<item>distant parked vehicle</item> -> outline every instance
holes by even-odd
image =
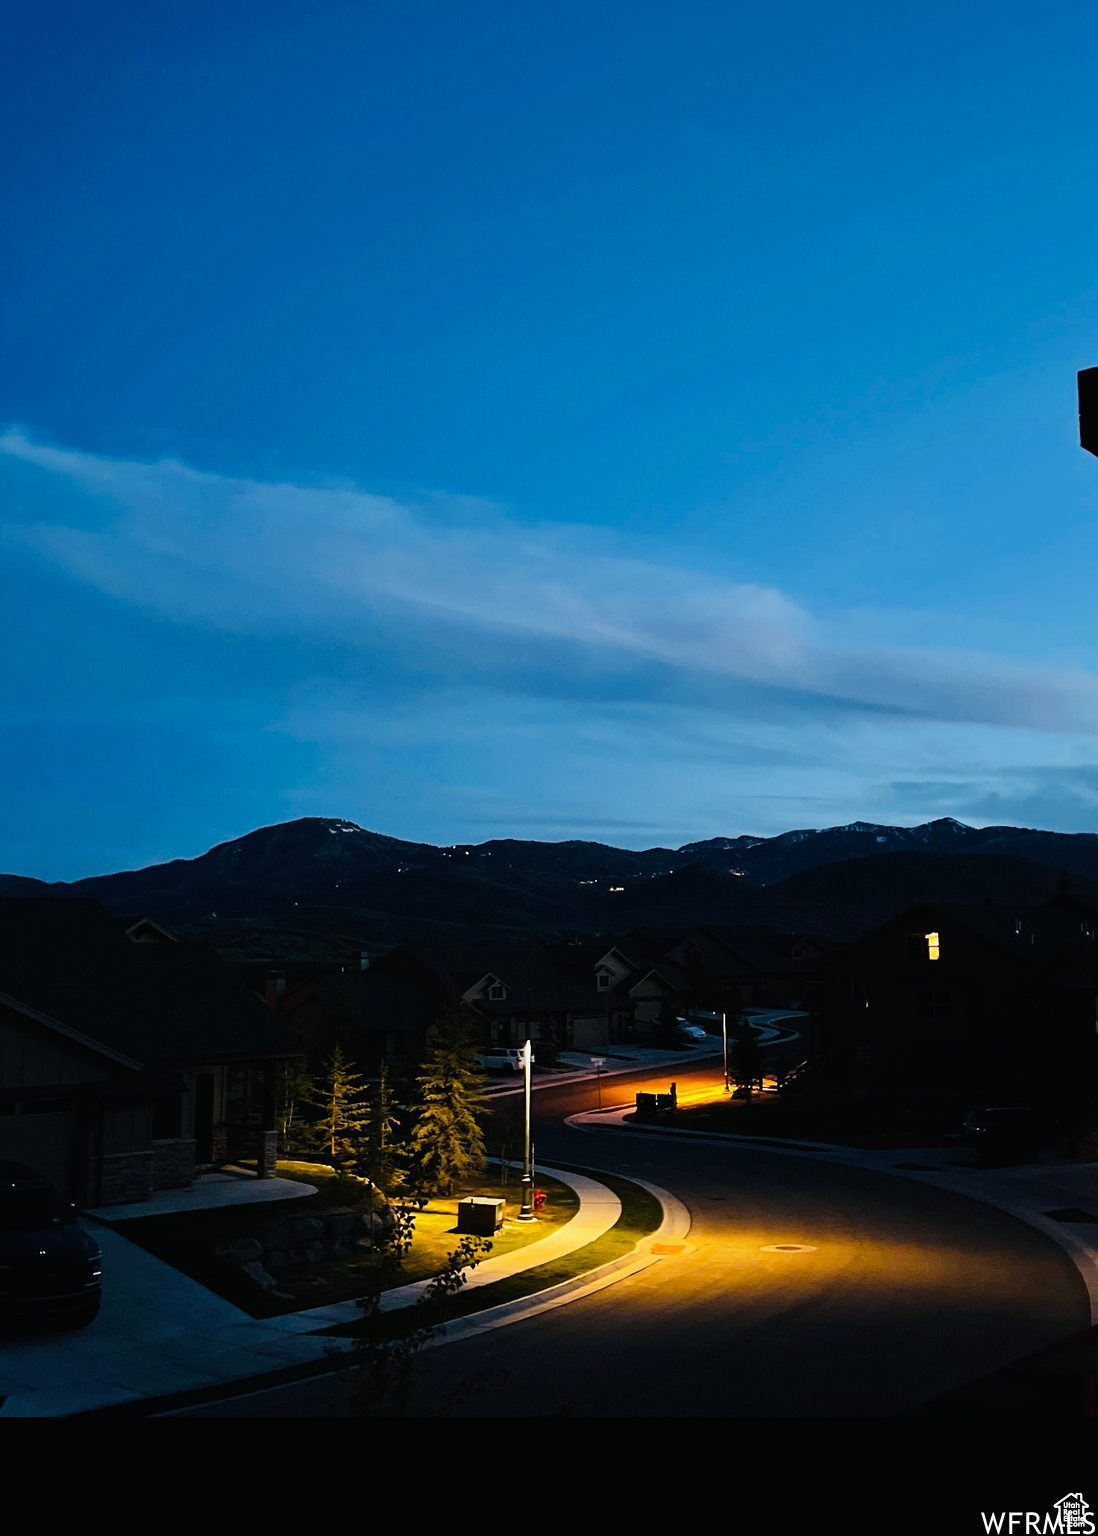
[[[478,1053],[477,1060],[484,1071],[497,1071],[517,1074],[523,1072],[523,1048],[486,1048]],[[532,1051],[531,1060],[535,1059]]]
[[[696,1043],[705,1042],[708,1038],[707,1032],[699,1025],[682,1018],[676,1020],[678,1039],[685,1042]]]
[[[14,1162],[0,1161],[0,1320],[56,1321],[65,1326],[82,1327],[91,1323],[99,1312],[101,1295],[101,1252],[93,1238],[77,1223],[75,1207],[61,1199],[50,1182],[30,1168]]]
[[[963,1123],[963,1140],[970,1145],[991,1150],[1015,1151],[1036,1146],[1040,1140],[1040,1127],[1034,1109],[1024,1106],[978,1107],[970,1111]]]

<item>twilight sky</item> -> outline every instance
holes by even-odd
[[[4,577],[0,869],[61,879],[190,854],[261,824],[317,813],[432,842],[580,836],[637,846],[867,819],[909,824],[939,816],[1098,831],[1098,461],[1077,448],[1074,371],[1098,363],[1098,12],[1093,5],[929,0],[922,5],[556,2],[44,3],[10,13],[0,71],[0,345],[0,556]]]

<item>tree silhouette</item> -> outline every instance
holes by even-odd
[[[401,1123],[388,1082],[387,1070],[383,1064],[379,1080],[374,1084],[369,1096],[369,1114],[360,1160],[360,1170],[378,1188],[386,1194],[394,1193],[403,1185],[406,1175],[407,1150],[399,1142],[397,1134]]]
[[[320,1113],[300,1128],[301,1139],[306,1149],[321,1152],[342,1172],[352,1172],[366,1153],[366,1138],[370,1120],[366,1088],[362,1075],[354,1071],[338,1043],[325,1064],[323,1074],[307,1092],[307,1102]]]
[[[429,1047],[421,1074],[417,1077],[418,1103],[410,1143],[413,1182],[431,1193],[449,1193],[457,1180],[483,1168],[486,1159],[482,1123],[489,1111],[481,1098],[485,1080],[476,1059],[475,1024],[462,1000],[454,995],[440,999],[436,1021],[428,1036]]]

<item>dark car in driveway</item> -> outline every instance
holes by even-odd
[[[1039,1117],[1034,1109],[1028,1106],[991,1106],[975,1108],[968,1113],[963,1123],[963,1139],[968,1145],[991,1154],[1020,1154],[1033,1151],[1041,1142],[1043,1128]]]
[[[101,1295],[101,1256],[99,1246],[77,1221],[74,1207],[61,1199],[50,1182],[32,1169],[15,1162],[0,1161],[0,1323],[53,1323],[73,1327],[87,1326],[98,1315]]]

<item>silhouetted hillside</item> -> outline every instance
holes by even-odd
[[[1006,854],[943,854],[903,852],[840,862],[802,873],[766,888],[775,912],[808,903],[843,916],[848,926],[853,918],[860,929],[874,925],[919,902],[977,903],[986,901],[999,905],[1033,906],[1048,900],[1056,894],[1060,879],[1054,870],[1030,860]],[[1080,894],[1093,893],[1089,883],[1076,882]]]
[[[620,932],[629,927],[708,923],[774,923],[846,937],[918,900],[1038,903],[1057,889],[1057,870],[1071,871],[1080,892],[1098,890],[1098,836],[1012,828],[973,829],[946,818],[909,829],[859,823],[837,828],[793,831],[774,838],[711,839],[671,849],[624,850],[580,839],[555,843],[505,839],[446,848],[393,839],[332,818],[306,818],[254,831],[192,859],[54,885],[20,876],[0,876],[0,894],[95,896],[116,914],[147,914],[183,931],[256,930],[344,935],[376,946],[416,939],[557,937],[567,934]]]

